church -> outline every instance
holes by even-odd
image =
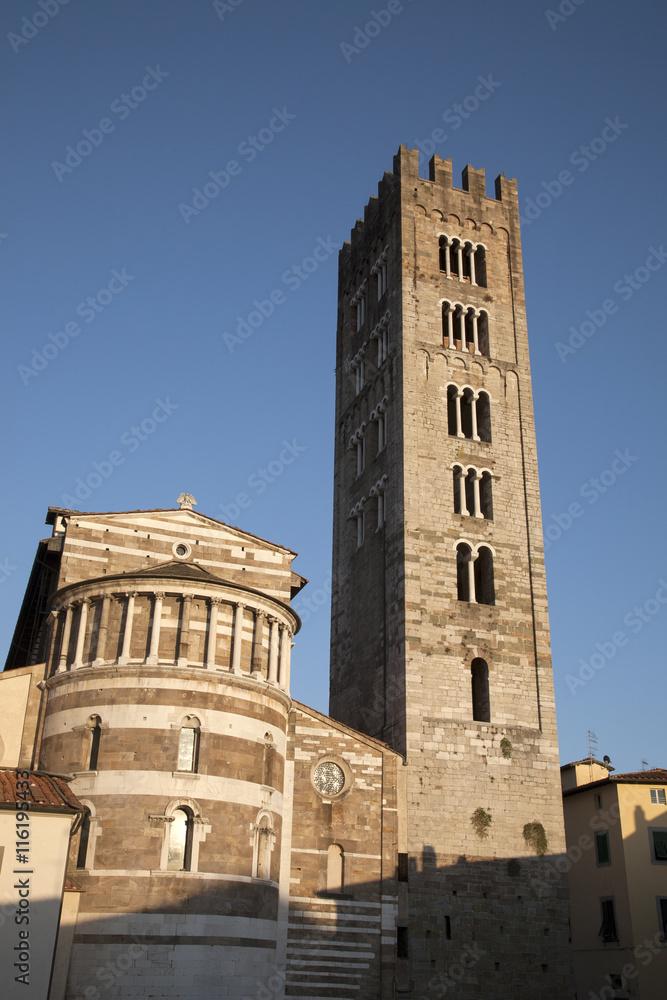
[[[192,494],[181,494],[177,508],[100,513],[48,508],[49,536],[40,542],[0,687],[7,710],[0,765],[36,774],[35,783],[61,781],[62,809],[71,813],[71,835],[48,993],[49,1000],[128,998],[384,1000],[453,997],[470,1000],[564,1000],[572,997],[565,876],[552,878],[564,837],[516,182],[500,175],[489,198],[483,170],[465,167],[460,188],[453,186],[451,161],[432,158],[427,179],[419,177],[419,152],[402,146],[339,255],[330,717],[299,703],[290,695],[290,655],[302,624],[291,603],[307,582],[293,566],[295,552],[199,512]]]

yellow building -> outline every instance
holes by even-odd
[[[612,765],[590,758],[561,767],[570,892],[573,959],[578,1000],[607,1000],[611,998],[631,998],[635,1000],[663,1000],[667,994],[667,769],[657,768],[634,773],[612,774]]]

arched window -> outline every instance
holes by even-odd
[[[476,403],[477,431],[480,440],[486,442],[491,442],[490,400],[488,394],[482,391],[478,395]]]
[[[472,466],[467,467],[457,464],[453,466],[453,485],[454,513],[488,519],[493,519],[493,514],[491,487],[491,475],[487,469],[481,473]]]
[[[344,893],[344,852],[342,847],[337,844],[332,844],[328,847],[327,854],[327,892],[332,893]]]
[[[484,471],[479,482],[480,498],[481,512],[484,518],[489,520],[493,520],[492,484],[492,479],[491,475],[488,471]]]
[[[440,236],[439,241],[439,269],[443,272],[449,273],[449,239],[445,236]]]
[[[471,546],[466,543],[459,543],[456,548],[457,556],[457,599],[461,601],[469,601],[475,598],[471,596],[472,586],[470,567],[472,563],[472,551]]]
[[[182,722],[179,734],[178,752],[177,771],[186,772],[196,772],[198,764],[200,733],[200,720],[193,716],[187,716]]]
[[[193,820],[192,812],[186,806],[180,806],[172,812],[172,821],[169,828],[169,841],[167,861],[167,870],[174,871],[191,871]]]
[[[465,511],[465,483],[463,470],[461,466],[455,465],[453,468],[453,489],[454,513],[462,515]]]
[[[468,439],[472,439],[474,436],[473,412],[476,404],[474,392],[471,388],[467,387],[463,391],[461,402],[461,428],[463,436]]]
[[[101,720],[99,716],[95,715],[90,717],[86,725],[89,734],[87,769],[90,770],[97,770],[99,756],[99,752],[101,732]]]
[[[490,548],[481,544],[477,551],[477,557],[474,564],[475,588],[475,598],[477,603],[491,605],[495,604],[494,576],[493,567],[493,556]]]
[[[253,875],[258,878],[265,879],[271,879],[271,857],[275,835],[271,815],[265,811],[259,814],[255,826],[255,835]]]
[[[486,357],[490,357],[489,334],[489,325],[488,314],[485,310],[481,310],[478,315],[477,320],[477,331],[479,352]]]
[[[76,863],[76,869],[85,869],[87,866],[87,860],[90,837],[90,812],[87,808],[82,820],[79,835],[79,842]]]
[[[447,388],[448,426],[448,433],[452,436],[462,436],[459,434],[460,428],[460,415],[459,390],[457,386],[450,384]]]
[[[476,284],[482,287],[487,287],[486,257],[486,250],[484,246],[480,244],[478,244],[474,254],[474,261]]]
[[[488,664],[482,658],[476,658],[472,660],[471,669],[472,702],[473,720],[481,722],[490,722],[489,675]]]
[[[456,544],[457,564],[457,600],[474,603],[491,605],[495,604],[495,598],[493,564],[493,553],[490,547],[486,545],[478,545],[474,547],[466,541],[461,541]]]

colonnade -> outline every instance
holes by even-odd
[[[160,660],[160,637],[164,630],[162,618],[165,591],[129,591],[118,594],[104,594],[98,599],[101,604],[94,659],[90,662],[83,659],[91,607],[96,601],[89,597],[74,600],[51,612],[52,643],[56,636],[58,622],[63,621],[57,650],[53,650],[57,673],[90,665],[94,667],[111,664],[124,665],[138,661],[131,654],[136,599],[141,595],[151,598],[152,606],[148,652],[142,662],[148,665],[157,665]],[[241,666],[244,643],[252,642],[249,676],[263,679],[289,691],[291,639],[293,632],[287,624],[264,610],[236,601],[228,601],[219,596],[201,598],[207,601],[208,611],[206,626],[206,654],[203,666],[210,670],[227,670],[231,673],[249,675]],[[180,611],[178,642],[174,664],[180,667],[188,666],[191,647],[191,619],[192,595],[179,595]],[[220,607],[224,603],[233,607],[231,662],[228,666],[217,662],[217,642]],[[123,605],[122,645],[116,658],[107,656],[110,609],[113,601]],[[253,640],[245,639],[243,627],[246,609],[253,615]],[[70,654],[73,627],[75,628],[74,651]],[[264,643],[268,631],[268,664]]]

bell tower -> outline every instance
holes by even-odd
[[[417,996],[434,990],[452,963],[466,970],[457,997],[570,997],[565,884],[554,862],[564,849],[563,826],[516,181],[499,176],[493,197],[487,197],[484,171],[465,167],[460,188],[453,188],[451,162],[432,157],[428,180],[418,177],[418,151],[401,148],[339,256],[331,689],[330,715],[387,743],[405,756],[407,811],[406,882],[399,906],[401,953]],[[477,941],[476,955],[463,949]]]

